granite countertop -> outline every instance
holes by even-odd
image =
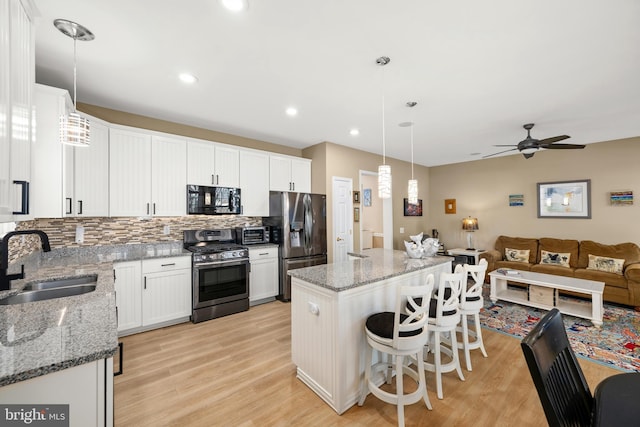
[[[348,253],[353,259],[342,262],[290,270],[288,274],[312,284],[338,292],[386,279],[409,272],[423,269],[451,262],[451,257],[445,256],[436,256],[417,259],[409,258],[406,252],[395,250],[375,248],[356,253]]]
[[[113,271],[113,262],[190,255],[183,247],[181,241],[169,243],[103,246],[57,249],[45,253],[37,252],[18,260],[10,266],[9,273],[19,272],[21,263],[25,268],[25,279],[12,281],[12,290],[0,292],[0,299],[17,293],[28,284],[35,281],[97,274],[97,286],[95,291],[76,296],[12,305],[0,305],[0,386],[6,385],[93,361],[114,356],[118,345],[116,310]]]

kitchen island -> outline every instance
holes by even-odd
[[[364,371],[364,357],[366,346],[364,324],[368,315],[382,311],[393,311],[397,286],[405,284],[423,284],[430,273],[434,274],[437,283],[441,272],[451,272],[451,257],[440,256],[412,260],[402,251],[374,248],[351,255],[351,260],[343,262],[299,269],[288,271],[292,279],[291,320],[292,359],[297,368],[297,376],[340,415],[357,402]]]

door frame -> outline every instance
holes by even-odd
[[[393,210],[392,193],[391,197],[382,201],[382,213],[381,211],[383,226],[383,249],[393,249]],[[377,177],[378,173],[374,171],[359,170],[359,178],[358,187],[362,195],[363,187],[363,181],[362,177],[366,175],[369,176],[373,176]],[[358,224],[359,232],[359,238],[360,240],[359,247],[362,248],[362,220],[363,210],[361,210],[361,220]]]

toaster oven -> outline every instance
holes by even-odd
[[[258,244],[269,243],[270,239],[269,226],[247,226],[245,227],[240,227],[236,228],[236,242],[245,245]]]

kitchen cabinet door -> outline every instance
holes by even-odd
[[[107,125],[96,119],[90,118],[90,125],[91,139],[89,147],[74,147],[73,178],[74,195],[72,212],[76,216],[92,217],[101,216],[108,216],[109,212],[109,129]]]
[[[278,247],[250,247],[249,250],[251,268],[250,277],[250,288],[249,299],[251,305],[272,300],[279,294]]]
[[[187,151],[188,155],[187,166],[188,185],[216,186],[231,187],[239,187],[239,149],[229,146],[219,144],[209,141],[190,139],[187,142]]]
[[[190,316],[192,311],[191,284],[191,256],[147,260],[143,260],[143,289],[142,310],[143,314],[142,321],[143,326],[151,325]]]
[[[35,68],[34,25],[32,19],[35,13],[33,3],[25,0],[0,0],[0,222],[26,220],[34,217],[26,212],[29,204],[29,184],[31,180],[31,155],[33,120],[33,96],[35,81]]]
[[[111,216],[151,216],[151,134],[111,127],[109,137],[109,210]]]
[[[142,284],[141,261],[124,262],[114,263],[116,300],[118,325],[118,332],[124,331],[142,326]]]
[[[240,150],[240,180],[242,211],[243,215],[248,216],[269,216],[269,155],[265,152],[250,150]]]
[[[152,140],[151,157],[152,161],[151,170],[152,205],[151,214],[155,216],[186,216],[186,181],[187,153],[186,140],[167,136],[159,136],[153,135]]]
[[[270,190],[275,191],[311,192],[311,161],[307,159],[298,158],[286,156],[270,155]]]

